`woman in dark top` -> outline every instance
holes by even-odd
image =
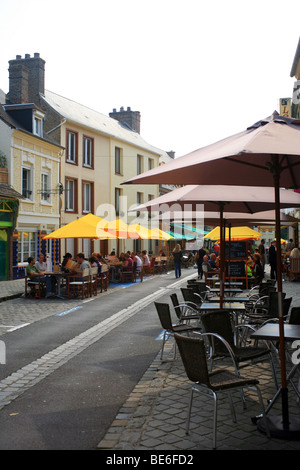
[[[182,253],[180,244],[177,244],[174,249],[172,254],[173,254],[175,270],[175,274],[176,278],[181,277],[181,269]]]

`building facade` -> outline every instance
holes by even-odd
[[[51,189],[58,188],[59,212],[56,224],[42,224],[43,232],[49,233],[55,229],[85,215],[90,212],[110,220],[121,218],[130,223],[135,221],[137,214],[126,214],[129,208],[159,195],[159,185],[144,186],[120,185],[123,181],[141,172],[159,165],[161,159],[165,161],[171,158],[167,153],[147,143],[140,134],[140,113],[129,108],[118,111],[114,110],[107,116],[69,99],[56,94],[45,89],[45,62],[37,52],[33,57],[27,54],[23,58],[19,56],[9,62],[9,91],[6,97],[6,106],[25,106],[34,103],[42,118],[43,136],[60,146],[60,174],[52,173]],[[115,241],[101,241],[74,238],[60,242],[61,254],[68,251],[74,254],[82,250],[87,257],[92,251],[101,251],[104,255],[117,246]],[[133,240],[122,240],[121,245],[122,250],[132,250],[134,246]],[[31,211],[33,201],[25,201],[20,212],[20,221],[22,221],[23,211]],[[26,151],[22,150],[23,165],[32,166],[30,150],[25,158]],[[142,241],[139,247],[154,250],[155,241]],[[49,221],[53,214],[48,206],[50,201],[45,201],[44,209],[49,209]],[[42,169],[46,171],[50,164],[48,160]],[[141,223],[149,221],[143,216]],[[41,124],[36,120],[35,125]]]
[[[43,114],[34,104],[4,105],[0,109],[0,148],[7,161],[7,181],[10,191],[3,192],[6,196],[13,191],[20,196],[17,204],[12,201],[2,205],[2,211],[9,212],[8,208],[14,206],[10,226],[13,231],[11,240],[8,240],[6,259],[9,265],[8,271],[0,279],[7,279],[24,277],[24,268],[27,264],[27,260],[30,255],[36,257],[41,252],[50,256],[54,262],[59,252],[55,248],[55,243],[47,243],[42,240],[43,235],[55,229],[60,224],[59,192],[58,183],[59,179],[61,147],[43,135]],[[7,222],[8,215],[2,215],[2,219]]]

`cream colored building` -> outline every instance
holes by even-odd
[[[121,183],[140,172],[158,166],[161,158],[170,158],[168,154],[148,144],[139,133],[130,129],[127,125],[68,99],[46,90],[44,97],[45,102],[60,115],[61,123],[60,127],[61,143],[65,150],[61,166],[61,181],[64,191],[62,199],[62,215],[61,224],[63,225],[90,212],[109,220],[120,218],[129,223],[137,222],[135,213],[131,214],[126,213],[128,209],[159,195],[159,185],[122,185]],[[68,239],[62,245],[62,252],[69,252],[73,253],[83,251],[86,256],[93,251],[100,251],[107,254],[113,249],[118,247],[116,241],[100,241]],[[134,250],[134,240],[122,240],[119,244],[121,251]],[[154,250],[154,241],[143,241],[138,244],[141,249]],[[148,224],[148,218],[142,213],[139,221],[144,224]],[[70,193],[74,194],[73,201]]]
[[[9,91],[5,100],[12,105],[23,103],[34,103],[43,114],[43,131],[45,136],[64,148],[61,160],[59,178],[53,183],[58,174],[52,173],[52,187],[60,187],[60,218],[56,220],[56,226],[52,225],[53,219],[49,202],[43,205],[43,210],[51,223],[42,224],[47,233],[90,212],[111,220],[115,217],[124,219],[130,222],[134,221],[135,215],[127,215],[127,209],[159,195],[159,185],[121,186],[122,182],[138,173],[159,165],[160,161],[171,159],[168,153],[148,144],[140,134],[140,112],[121,109],[119,113],[115,110],[108,116],[55,93],[45,90],[45,62],[37,52],[32,58],[28,53],[24,58],[18,55],[15,59],[9,61]],[[75,255],[82,250],[87,257],[93,250],[105,254],[118,247],[115,241],[97,241],[75,238],[60,242],[61,255],[68,251]],[[120,242],[119,249],[128,251],[134,249],[134,242],[130,240]],[[153,250],[155,242],[142,241],[138,247]],[[34,201],[26,203],[26,211],[35,210]],[[37,153],[28,151],[29,159],[25,164],[30,165],[30,157],[36,159]],[[148,223],[148,219],[143,218],[141,222]],[[45,169],[50,165],[48,158]]]

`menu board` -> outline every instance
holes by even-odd
[[[245,268],[245,262],[243,261],[232,261],[229,263],[230,262],[226,262],[226,276],[235,277],[246,277]],[[229,271],[229,265],[230,267],[230,274]]]
[[[241,258],[246,259],[247,257],[247,242],[245,241],[232,241],[230,244],[230,259],[237,258]],[[229,242],[225,242],[225,258],[229,258]]]

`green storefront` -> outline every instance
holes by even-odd
[[[13,255],[12,251],[13,243],[13,233],[16,225],[17,215],[18,215],[19,199],[23,197],[9,186],[4,184],[0,184],[0,281],[13,279],[13,261],[12,263]]]

